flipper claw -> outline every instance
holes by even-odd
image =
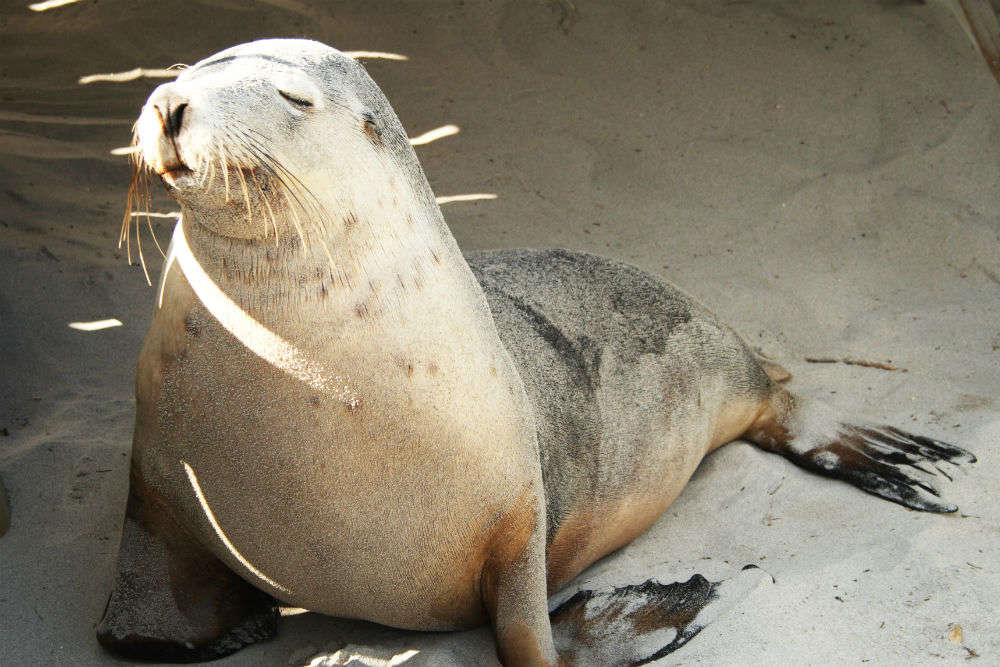
[[[956,466],[976,461],[976,456],[954,445],[922,436],[911,434],[891,426],[865,427],[842,423],[837,439],[802,451],[793,446],[780,450],[784,456],[801,466],[827,476],[844,480],[865,491],[913,509],[930,512],[947,513],[958,511],[957,505],[941,501],[939,489],[927,478],[938,474],[949,480],[953,478],[941,469],[938,463],[946,462]]]

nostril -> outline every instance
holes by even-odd
[[[165,121],[165,131],[168,136],[175,137],[179,134],[183,120],[183,116],[188,105],[185,101],[175,105],[172,109],[168,106],[167,111],[167,115]]]

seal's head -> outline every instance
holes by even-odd
[[[355,60],[326,45],[309,40],[271,39],[239,45],[214,55],[182,71],[175,81],[159,86],[148,99],[136,124],[137,164],[161,176],[171,196],[179,201],[186,219],[193,219],[221,236],[252,240],[289,232],[303,241],[312,233],[328,240],[337,226],[354,220],[392,217],[392,199],[420,200],[423,209],[437,208],[405,133],[383,94]]]

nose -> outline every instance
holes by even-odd
[[[151,102],[156,110],[165,134],[168,138],[176,138],[180,133],[185,113],[189,105],[189,99],[179,92],[168,87],[161,87]]]

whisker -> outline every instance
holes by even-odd
[[[199,154],[198,159],[198,169],[201,174],[198,183],[198,187],[205,190],[205,185],[209,172],[208,168],[211,164],[206,156],[202,154]]]
[[[248,219],[248,224],[253,226],[253,219],[252,208],[251,206],[245,178],[242,173],[243,169],[238,165],[234,168],[240,180],[245,204],[247,209]]]
[[[167,258],[161,246],[158,241],[158,239],[151,223],[151,218],[147,213],[146,219],[149,230],[156,246],[162,257]]]
[[[271,225],[275,235],[275,243],[277,248],[279,237],[278,230],[274,216],[273,210],[267,196],[264,192],[262,187],[258,181],[255,170],[252,169],[250,173],[254,183],[257,187],[262,200],[267,210]],[[265,239],[267,234],[267,228],[265,222]]]
[[[268,156],[258,153],[258,158],[264,161],[273,170],[273,174],[284,187],[286,192],[290,195],[304,212],[307,212],[305,206],[294,190],[277,170],[281,170],[284,173],[289,173],[279,164]],[[290,213],[297,232],[304,249],[308,249],[308,244],[295,207],[289,204],[288,209]],[[253,141],[244,134],[244,138],[248,140],[248,144]]]
[[[291,214],[292,220],[304,249],[307,250],[308,246],[302,227],[294,206],[289,206],[288,209]]]
[[[152,208],[149,181],[149,170],[143,170],[144,179],[144,183],[146,222],[157,249],[163,258],[167,257],[159,243],[151,222],[151,218],[149,214]],[[136,223],[137,238],[139,234],[138,219]]]
[[[127,261],[129,266],[132,266],[130,234],[131,226],[131,218],[128,212],[123,223],[122,233],[119,242],[119,249],[124,240],[127,253]],[[136,165],[133,176],[133,181],[130,188],[129,199],[129,206],[130,212],[134,205],[135,200],[138,196],[139,180],[141,176],[139,172],[140,166]]]
[[[279,162],[273,161],[274,166],[290,181],[292,185],[308,199],[312,205],[314,215],[325,213],[325,209],[312,191],[302,181]],[[304,202],[302,207],[305,208]]]
[[[221,163],[225,185],[225,202],[228,203],[230,198],[230,188],[228,170],[228,163],[225,151],[220,141],[219,148],[220,146],[220,157],[222,164]]]
[[[316,236],[323,248],[331,267],[334,268],[334,262],[328,245],[325,238],[324,228],[321,222],[325,219],[328,225],[332,228],[333,222],[332,218],[326,209],[315,194],[297,177],[286,169],[283,165],[277,164],[278,168],[289,177],[306,198],[313,204],[312,209],[312,214],[310,217]],[[304,212],[306,212],[305,207],[303,206]]]
[[[213,159],[209,164],[211,174],[208,185],[207,184],[206,189],[211,189],[212,185],[214,184],[214,180],[216,175],[216,160]]]
[[[136,236],[137,246],[141,267],[148,285],[152,285],[145,262],[141,244],[141,232],[139,226],[139,221],[137,216],[135,223],[136,229]]]
[[[127,193],[126,210],[122,222],[118,244],[119,250],[128,236],[128,228],[131,221],[131,213],[134,209],[138,190],[141,165],[139,154],[134,153],[130,155],[129,161],[131,168],[129,188]],[[133,126],[133,137],[130,145],[137,146],[138,138]]]
[[[129,187],[127,192],[126,207],[125,213],[123,218],[118,241],[118,248],[121,248],[126,232],[126,227],[130,222],[131,214],[134,204],[135,191],[137,187],[138,175],[138,165],[132,160],[132,166]]]
[[[293,189],[296,194],[300,194],[305,198],[306,202],[297,196],[296,199],[304,213],[310,214],[310,218],[317,232],[322,236],[323,229],[314,218],[326,218],[328,222],[332,222],[324,207],[312,191],[297,177],[277,161],[273,161],[274,166],[282,175],[282,179],[290,189]],[[307,206],[306,201],[311,205]]]
[[[240,139],[245,142],[244,147],[259,164],[261,168],[268,172],[271,178],[272,189],[277,197],[280,193],[279,188],[274,187],[279,184],[287,189],[287,184],[285,184],[273,166],[274,161],[265,155],[245,133],[239,132]],[[251,174],[265,204],[268,210],[271,222],[275,235],[275,242],[277,247],[279,239],[279,232],[269,198],[263,191],[263,189],[257,180],[255,171],[251,170]]]
[[[272,160],[274,166],[290,179],[295,186],[295,190],[300,191],[312,205],[308,209],[293,190],[292,193],[302,208],[304,213],[311,213],[310,218],[316,237],[320,243],[331,267],[334,268],[335,264],[330,250],[325,238],[324,228],[321,223],[324,219],[331,228],[333,221],[326,208],[314,193],[296,176],[276,161]]]

